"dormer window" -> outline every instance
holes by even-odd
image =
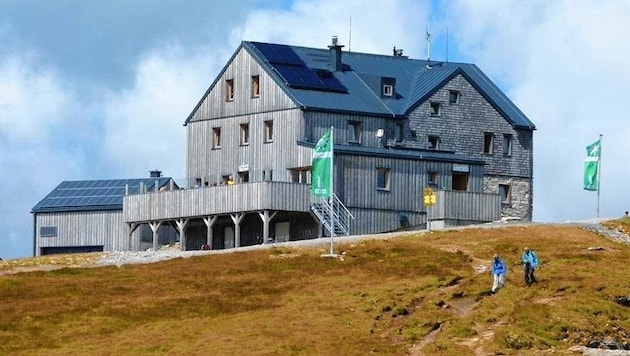
[[[430,105],[430,115],[433,116],[440,116],[441,112],[441,104],[437,102],[431,102]]]
[[[381,78],[381,86],[382,90],[381,95],[383,97],[394,97],[395,91],[395,78],[390,78],[385,77]]]

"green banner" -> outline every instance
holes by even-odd
[[[311,194],[316,197],[327,198],[331,196],[332,194],[331,178],[333,161],[333,151],[332,134],[329,130],[317,143],[314,149],[312,161],[312,177]]]
[[[599,191],[599,168],[601,145],[601,141],[599,140],[594,143],[586,147],[587,155],[584,165],[584,190],[595,191]]]

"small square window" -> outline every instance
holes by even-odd
[[[384,168],[378,168],[376,169],[377,177],[377,187],[376,185],[377,190],[382,190],[389,191],[390,189],[390,169]]]
[[[348,143],[352,143],[359,144],[361,143],[362,136],[362,132],[361,123],[359,122],[353,121],[349,121],[348,124]]]
[[[441,107],[440,103],[436,102],[431,102],[430,105],[430,115],[433,116],[440,116],[441,112]]]
[[[273,140],[273,121],[271,120],[267,120],[269,121],[264,121],[264,141],[265,143],[272,142]]]
[[[234,80],[232,79],[227,79],[226,82],[226,101],[233,101],[234,99]]]
[[[483,153],[486,154],[491,155],[493,152],[493,140],[494,134],[490,132],[485,132],[484,135],[484,142]]]
[[[215,149],[220,149],[221,147],[221,129],[220,127],[216,127],[214,128],[213,129],[213,144],[212,148]]]
[[[260,77],[259,75],[255,75],[251,77],[252,79],[252,89],[251,87],[252,93],[252,97],[254,98],[258,98],[260,95]]]
[[[501,198],[501,201],[503,205],[510,205],[511,203],[511,189],[510,185],[504,184],[499,184],[499,194]]]
[[[383,84],[383,95],[386,96],[390,97],[393,96],[393,86],[389,84],[385,84],[384,86]]]
[[[249,124],[245,123],[240,125],[240,145],[249,145]]]
[[[459,91],[451,90],[449,92],[449,104],[459,104],[460,100],[460,93]]]
[[[435,149],[435,150],[439,149],[439,146],[440,140],[439,136],[431,135],[429,136],[428,137],[428,148],[431,149]]]
[[[301,183],[310,184],[310,168],[292,168],[294,169],[289,169],[289,181],[295,183]]]
[[[503,155],[506,156],[511,156],[512,154],[512,140],[513,136],[510,134],[504,134],[503,137]]]

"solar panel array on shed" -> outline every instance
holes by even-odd
[[[299,57],[291,46],[252,42],[252,43],[269,63],[282,77],[291,88],[301,89],[325,91],[344,93],[348,91],[330,70],[322,68],[317,69],[307,66],[305,62]]]
[[[41,212],[72,211],[87,210],[122,210],[123,198],[128,188],[128,194],[135,194],[145,191],[155,189],[156,180],[159,188],[169,183],[170,178],[166,177],[160,177],[158,178],[124,179],[102,180],[64,181],[43,199],[32,209],[34,213]]]

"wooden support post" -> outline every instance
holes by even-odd
[[[213,216],[204,217],[203,220],[207,228],[206,244],[208,245],[210,249],[212,249],[213,231],[213,226],[216,221],[218,217],[217,215]]]
[[[270,221],[274,218],[277,213],[278,212],[274,212],[270,215],[268,210],[264,210],[264,211],[258,213],[263,223],[263,229],[262,244],[266,244],[269,239],[269,225]]]
[[[239,213],[235,214],[230,214],[231,218],[234,223],[235,227],[235,247],[240,247],[240,223],[245,214],[242,213]]]
[[[181,218],[176,220],[176,224],[180,235],[180,247],[181,251],[186,251],[186,241],[185,228],[187,224],[189,221],[189,219],[185,219]]]
[[[159,228],[162,223],[161,221],[156,221],[158,222],[151,222],[149,225],[153,233],[153,250],[156,251],[157,251],[158,247],[158,232]]]

